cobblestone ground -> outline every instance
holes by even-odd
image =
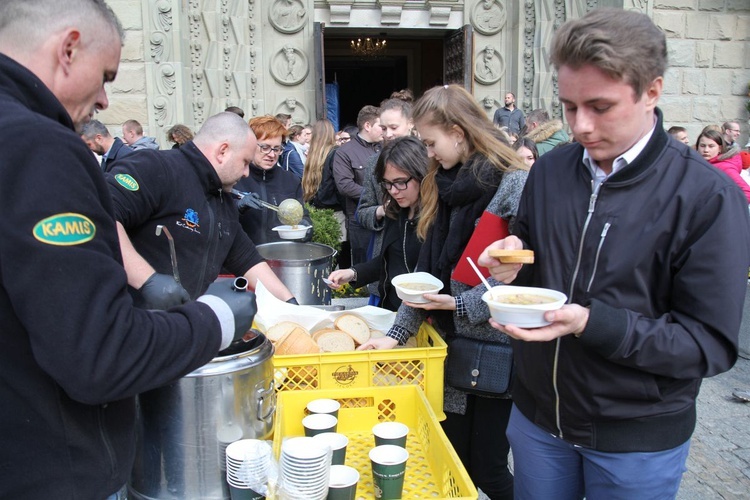
[[[743,403],[731,396],[734,389],[750,390],[750,360],[740,358],[734,368],[728,372],[712,378],[704,380],[698,400],[698,424],[692,440],[687,466],[688,471],[684,476],[677,500],[731,499],[750,499],[750,403]]]

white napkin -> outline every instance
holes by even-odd
[[[311,306],[289,304],[275,297],[258,281],[255,291],[258,311],[255,317],[255,322],[261,331],[265,332],[270,327],[282,321],[292,321],[299,324],[312,333],[323,328],[332,328],[335,319],[344,314],[353,313],[363,319],[371,329],[387,332],[393,324],[395,320],[396,313],[388,310],[368,305],[363,307],[340,311],[328,311]]]

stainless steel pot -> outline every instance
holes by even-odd
[[[337,252],[332,247],[317,243],[275,242],[256,246],[258,251],[279,278],[294,295],[300,304],[309,305],[329,305],[331,301],[331,289],[321,280],[331,274],[333,263],[333,259]]]
[[[272,433],[276,399],[273,385],[272,344],[261,334],[250,343],[246,352],[221,356],[172,384],[140,395],[138,399],[138,415],[136,459],[129,486],[129,499],[230,499],[225,470],[225,450],[227,445],[239,439],[269,439]]]

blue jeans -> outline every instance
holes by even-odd
[[[507,435],[510,442],[514,460],[514,490],[516,499],[537,499],[576,500],[584,497],[588,500],[674,499],[678,492],[689,450],[689,441],[673,449],[659,452],[635,452],[621,453],[601,452],[571,444],[542,429],[526,418],[514,404],[507,430]]]

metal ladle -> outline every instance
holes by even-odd
[[[303,215],[303,208],[300,202],[295,199],[285,199],[277,206],[265,201],[261,199],[256,200],[264,207],[277,212],[278,218],[283,225],[296,226],[301,222]],[[233,190],[233,194],[241,199],[241,198],[249,194],[244,192]]]
[[[163,231],[167,238],[169,243],[172,268],[173,272],[173,276],[176,283],[180,284],[180,279],[177,266],[177,260],[175,246],[173,238],[170,232],[165,226],[161,225],[157,225],[155,232],[156,236],[160,236]]]

